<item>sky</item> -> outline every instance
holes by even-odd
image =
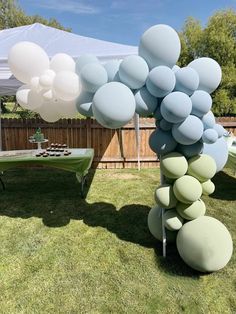
[[[103,40],[138,46],[141,34],[151,26],[157,24],[167,24],[179,31],[182,27],[187,17],[192,16],[201,21],[202,25],[206,25],[208,19],[216,10],[231,8],[236,9],[236,0],[197,0],[193,1],[189,0],[131,0],[58,0],[18,0],[19,5],[27,14],[32,15],[38,14],[46,18],[56,18],[63,26],[71,28],[72,32],[84,36],[91,37]]]

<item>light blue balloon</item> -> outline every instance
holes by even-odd
[[[215,124],[215,118],[213,113],[211,112],[213,111],[210,111],[202,117],[202,122],[205,130],[206,129],[213,128]]]
[[[224,137],[220,137],[215,143],[211,144],[204,144],[203,153],[209,155],[215,160],[217,168],[217,172],[221,171],[224,167],[227,161],[228,157],[228,148],[226,140],[225,141]]]
[[[209,93],[209,94],[213,92],[218,86],[220,83],[222,75],[222,72],[220,67],[218,63],[213,59],[205,57],[201,58],[199,58],[192,61],[188,66],[196,70],[199,76],[199,85],[198,90],[203,90]]]
[[[136,109],[136,113],[137,113],[141,116],[147,116],[151,114],[156,110],[157,106],[157,98],[156,98],[149,93],[146,87],[143,87],[135,93]]]
[[[106,69],[108,77],[108,82],[115,81],[120,81],[119,74],[118,75],[119,68],[121,61],[119,60],[110,60],[112,61],[108,61],[105,65],[104,63],[104,68]]]
[[[82,91],[77,99],[76,106],[79,113],[87,117],[91,117],[93,116],[92,107],[92,102],[94,95],[93,93],[85,92],[87,91]]]
[[[157,129],[150,135],[149,140],[149,144],[151,149],[158,155],[163,155],[171,152],[174,151],[177,145],[177,142],[176,142],[171,134],[171,132],[167,132],[160,129]]]
[[[218,138],[218,134],[216,130],[212,129],[206,129],[203,133],[202,137],[202,141],[205,143],[210,144],[212,144],[216,142]]]
[[[191,145],[197,142],[201,139],[203,132],[203,125],[201,120],[195,116],[191,115],[189,115],[185,120],[180,123],[176,124],[174,124],[172,130],[172,134],[175,140],[180,144],[187,145]]]
[[[173,124],[169,122],[164,119],[160,120],[159,124],[160,128],[164,131],[170,131],[172,128]]]
[[[175,90],[178,91],[185,93],[190,96],[191,95],[193,94],[196,89],[197,91],[197,89],[199,85],[199,76],[197,72],[193,69],[189,67],[185,67],[181,68],[175,72],[176,80]]]
[[[213,128],[218,134],[218,138],[222,137],[222,136],[227,134],[227,132],[222,125],[218,124],[215,124],[213,127]]]
[[[108,76],[106,71],[103,66],[97,63],[92,63],[85,66],[84,66],[80,73],[80,78],[83,89],[89,92],[94,93],[102,86],[107,83],[108,79]]]
[[[151,69],[157,66],[161,65],[165,65],[169,67],[173,67],[177,61],[179,57],[181,48],[180,41],[179,37],[177,33],[174,29],[167,25],[159,24],[152,27],[145,31],[141,38],[139,46],[139,55],[143,57],[147,62],[150,68]]]
[[[187,158],[190,158],[197,155],[201,153],[203,149],[203,143],[200,141],[197,142],[191,145],[186,145],[178,144],[178,145],[176,150],[181,153]]]
[[[159,66],[154,68],[150,71],[150,72],[147,79],[146,85],[148,90],[153,96],[161,98],[166,96],[168,94],[174,89],[176,81],[174,73],[171,69],[165,66]]]
[[[161,104],[161,113],[164,119],[171,123],[178,123],[184,120],[191,113],[192,107],[192,103],[190,97],[184,93],[180,92],[172,92],[164,98]]]
[[[119,128],[125,125],[131,120],[134,115],[135,111],[135,99],[133,94],[129,88],[125,85],[121,83],[117,82],[111,82],[102,86],[95,94],[93,99],[92,108],[93,113],[95,118],[99,123],[105,127],[113,129]]]
[[[154,118],[158,121],[162,119],[163,119],[163,117],[160,110],[160,106],[158,105],[155,111],[153,117],[154,115]]]
[[[142,57],[138,56],[129,56],[124,58],[120,65],[119,70],[119,75],[120,81],[130,88],[133,89],[138,89],[145,85],[146,80],[149,72],[149,70],[148,66],[146,62]]]
[[[212,99],[209,93],[206,92],[202,90],[196,90],[191,97],[192,105],[192,110],[191,114],[197,116],[201,118],[202,117],[206,114],[208,113],[212,106]]]
[[[84,66],[88,64],[95,63],[99,63],[99,61],[97,57],[91,54],[86,54],[79,56],[76,62],[76,73],[79,74]]]
[[[172,71],[175,73],[181,68],[177,65],[175,65],[172,67]]]

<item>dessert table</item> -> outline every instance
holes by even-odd
[[[94,149],[69,149],[71,153],[69,156],[54,156],[42,157],[44,156],[36,157],[36,154],[39,152],[36,150],[23,150],[1,151],[0,154],[0,173],[9,169],[21,166],[38,165],[56,168],[75,173],[77,179],[81,185],[81,195],[84,196],[84,184],[86,180],[86,176],[91,166],[94,155]],[[1,180],[3,187],[5,186],[1,178]]]

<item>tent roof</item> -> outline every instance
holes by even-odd
[[[77,35],[75,34],[60,30],[37,23],[34,24],[3,30],[0,31],[0,43],[1,47],[0,52],[0,95],[12,95],[22,83],[18,82],[12,75],[9,68],[7,60],[9,51],[14,44],[21,41],[29,41],[34,42],[42,47],[50,57],[57,53],[66,53],[75,58],[88,53],[97,56],[102,63],[114,59],[123,59],[125,56],[137,54],[137,47],[120,44]]]

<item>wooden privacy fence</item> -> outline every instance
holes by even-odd
[[[3,150],[26,149],[36,148],[35,144],[28,143],[28,138],[34,133],[36,128],[40,127],[45,137],[49,139],[49,143],[65,143],[72,148],[94,148],[95,153],[93,165],[94,168],[130,168],[137,167],[137,152],[135,127],[132,121],[121,129],[115,130],[104,128],[92,119],[62,119],[55,123],[47,123],[40,119],[2,119],[2,144]],[[154,167],[158,164],[156,156],[149,147],[148,140],[150,135],[155,129],[155,120],[151,118],[140,118],[140,157],[141,167]],[[224,127],[236,135],[236,117],[225,117],[218,120]]]

